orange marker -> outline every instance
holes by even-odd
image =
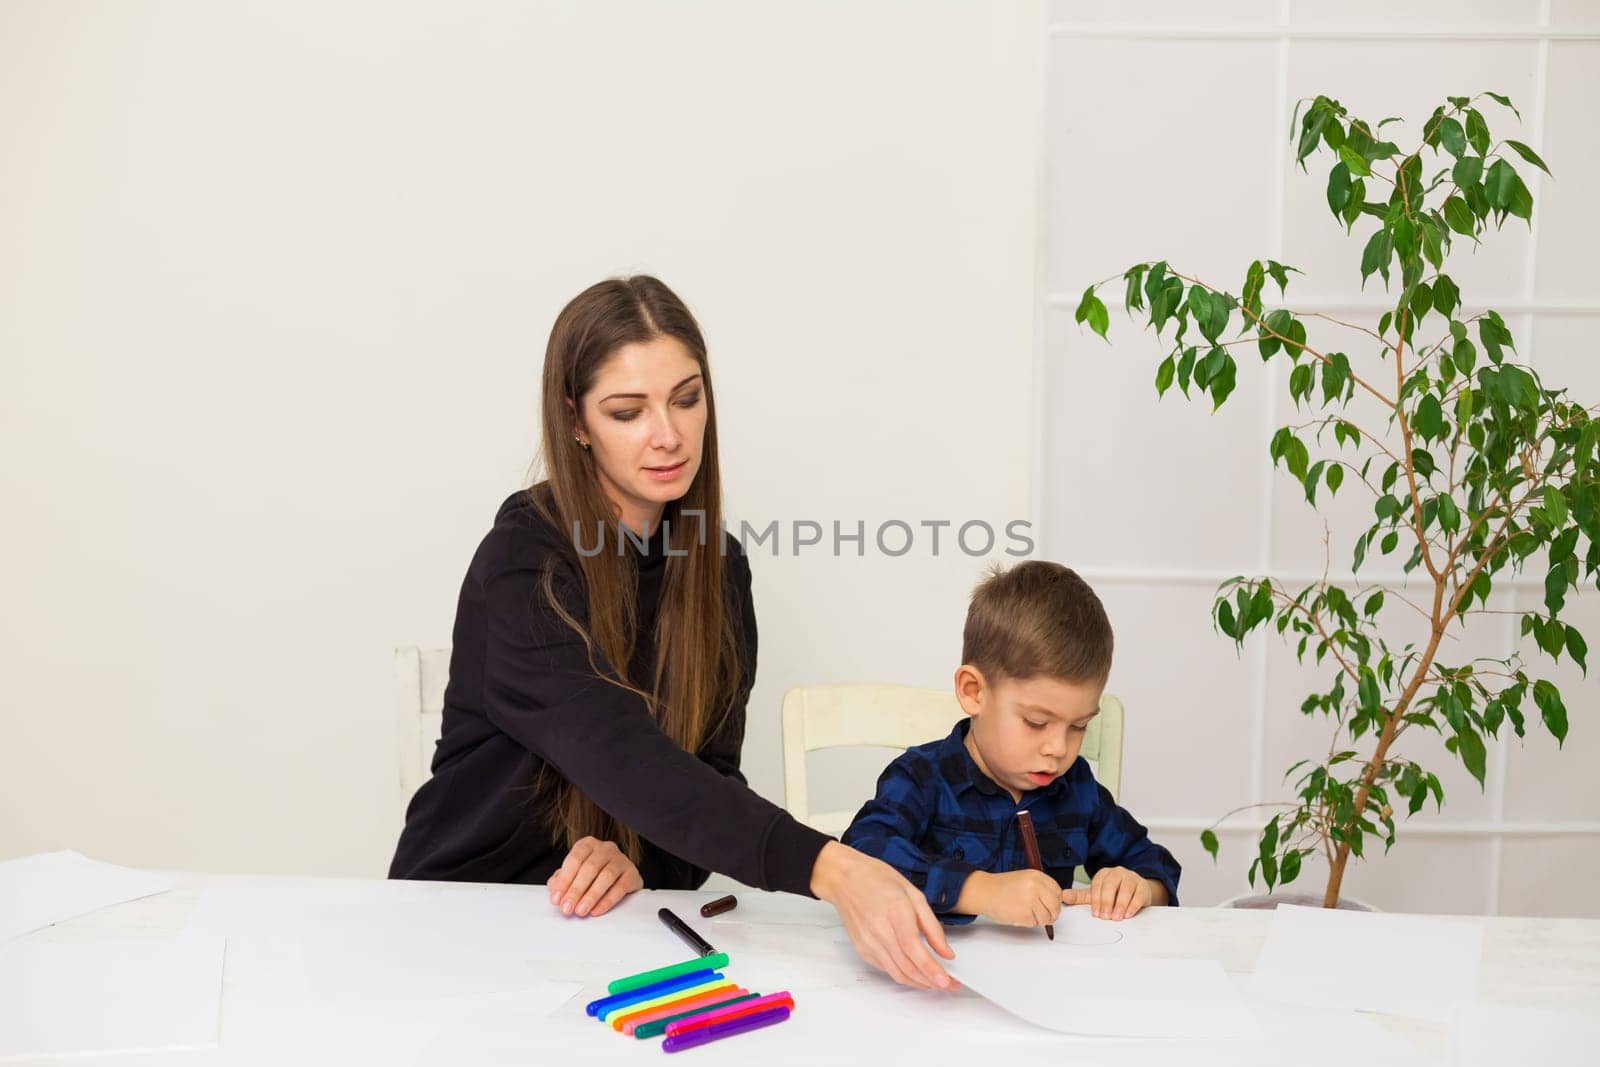
[[[614,1027],[626,1034],[631,1034],[641,1025],[681,1014],[709,1011],[747,995],[749,991],[741,987],[732,987],[696,995],[668,1004],[664,1004],[644,1012],[634,1013],[613,1022]]]

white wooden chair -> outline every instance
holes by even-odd
[[[403,809],[419,787],[429,776],[435,745],[441,733],[445,687],[448,679],[450,650],[404,646],[395,648],[394,694],[398,747],[398,785]]]
[[[895,685],[855,683],[796,687],[786,692],[782,705],[782,739],[786,807],[797,820],[833,836],[841,836],[858,809],[811,812],[807,784],[807,753],[842,746],[868,746],[904,749],[942,738],[964,714],[953,691]],[[1119,699],[1106,693],[1100,700],[1100,713],[1090,722],[1080,754],[1094,765],[1096,778],[1115,798],[1120,792],[1124,709]]]

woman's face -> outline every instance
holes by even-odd
[[[675,338],[665,336],[620,347],[601,364],[588,391],[579,399],[575,434],[590,446],[603,490],[620,509],[622,522],[639,534],[653,529],[666,503],[684,496],[700,468],[707,409],[700,367],[687,348]]]

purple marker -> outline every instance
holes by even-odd
[[[779,1023],[788,1019],[792,1009],[784,1006],[742,1017],[721,1023],[667,1037],[662,1044],[662,1051],[669,1053],[676,1052]]]

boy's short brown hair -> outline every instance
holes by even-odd
[[[1101,601],[1085,581],[1071,569],[1050,561],[1026,561],[1008,569],[994,568],[973,591],[964,627],[962,659],[992,680],[1006,678],[1021,680],[1043,676],[1075,683],[1104,683],[1109,675],[1113,650],[1113,633]]]

